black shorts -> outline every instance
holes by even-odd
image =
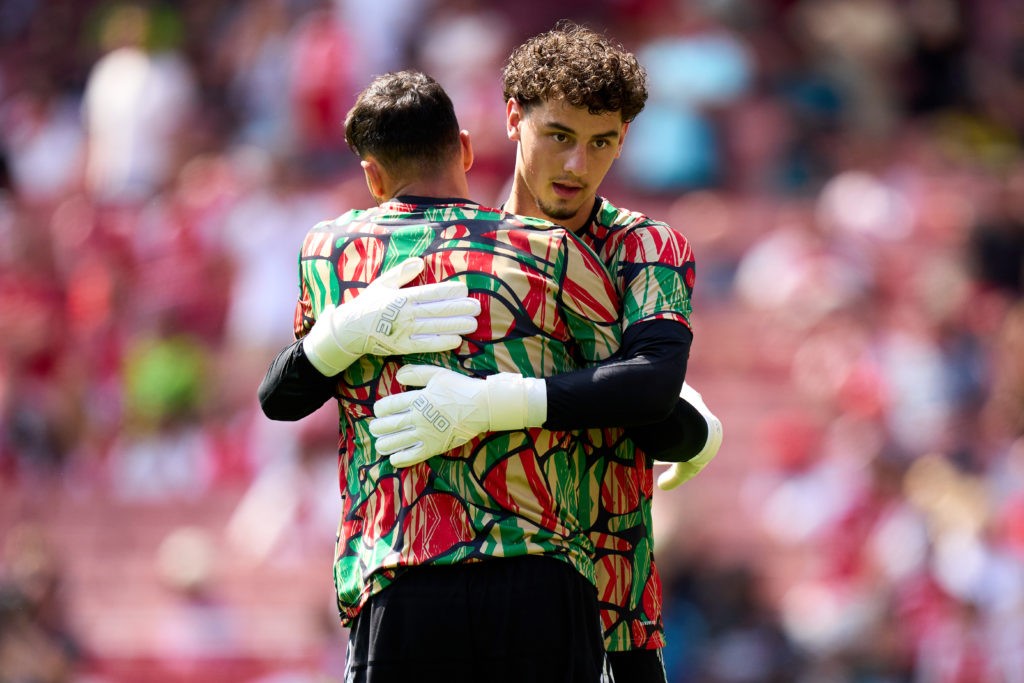
[[[607,653],[615,683],[667,683],[667,677],[661,649],[648,649]]]
[[[607,675],[595,588],[566,562],[546,557],[520,557],[449,566],[426,566],[409,569],[388,587],[369,600],[351,625],[345,683],[437,682],[450,683],[509,682],[598,683]]]

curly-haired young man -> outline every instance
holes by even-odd
[[[632,401],[649,382],[673,380],[684,398],[674,407],[687,427],[679,444],[691,462],[676,464],[659,484],[668,489],[716,454],[722,425],[706,410],[699,395],[683,383],[691,339],[691,293],[696,278],[693,254],[683,234],[642,214],[618,208],[595,193],[621,150],[631,121],[643,110],[647,96],[645,72],[632,54],[605,37],[577,25],[563,24],[518,46],[509,57],[502,77],[509,139],[518,142],[514,179],[506,208],[514,213],[546,218],[570,228],[598,253],[609,269],[622,301],[623,348],[636,362],[646,366],[647,377],[623,374],[623,402],[603,409],[615,410]],[[651,511],[653,489],[652,460],[638,445],[655,436],[637,427],[624,438],[620,431],[607,429],[589,432],[594,453],[601,453],[601,508],[591,526],[603,626],[615,680],[633,682],[666,680],[659,649],[664,645],[660,580],[654,564]],[[550,392],[549,404],[574,398]],[[705,414],[699,418],[692,413],[694,406]]]
[[[716,454],[722,438],[721,422],[706,408],[700,395],[684,382],[691,340],[690,316],[696,264],[683,233],[641,214],[616,207],[595,193],[620,152],[631,121],[641,112],[647,99],[646,74],[633,55],[604,36],[570,22],[562,22],[552,30],[529,39],[512,52],[502,73],[508,137],[517,143],[514,179],[505,208],[514,213],[541,218],[567,226],[598,254],[612,276],[621,301],[622,348],[619,357],[593,368],[544,379],[547,429],[579,429],[595,427],[585,437],[599,502],[589,522],[605,639],[616,680],[634,682],[666,680],[660,649],[664,645],[660,580],[654,564],[652,537],[653,457],[674,463],[657,481],[667,491],[698,473]],[[379,419],[373,431],[386,436],[377,446],[420,459],[441,451],[432,447],[428,428],[404,417],[400,437],[398,424]],[[414,400],[438,396],[436,388],[429,387],[383,401],[374,408],[378,417],[404,409]]]

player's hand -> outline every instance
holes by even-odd
[[[699,474],[717,454],[721,446],[723,435],[722,423],[706,405],[703,400],[701,394],[684,382],[680,395],[681,398],[691,404],[704,418],[707,424],[708,435],[704,447],[690,460],[672,463],[668,469],[659,475],[657,482],[659,488],[666,491],[674,489]]]
[[[309,361],[325,376],[335,376],[364,354],[385,355],[438,352],[454,349],[462,343],[461,335],[476,331],[480,302],[468,296],[468,288],[463,282],[451,281],[401,288],[421,273],[425,266],[422,258],[412,257],[383,273],[352,300],[341,305],[325,307],[302,343]]]
[[[407,467],[462,445],[484,432],[522,429],[543,424],[547,409],[546,386],[542,379],[525,378],[515,373],[501,373],[482,379],[476,379],[439,367],[424,365],[408,365],[399,369],[395,378],[404,385],[425,388],[391,395],[378,400],[374,406],[375,419],[369,423],[369,430],[376,438],[377,453],[389,456],[394,467]]]

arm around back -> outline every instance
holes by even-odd
[[[301,419],[313,413],[334,395],[336,379],[325,376],[313,366],[305,355],[302,340],[298,340],[280,351],[271,364],[259,387],[258,392],[261,408],[267,417],[274,420],[293,421]]]
[[[621,348],[615,358],[590,368],[545,378],[548,398],[546,428],[560,430],[626,427],[656,423],[669,418],[675,409],[685,377],[692,334],[686,326],[676,321],[652,320],[631,325],[624,334]]]

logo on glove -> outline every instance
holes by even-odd
[[[415,409],[421,412],[428,422],[439,432],[446,432],[450,426],[450,421],[446,418],[424,397],[418,397],[412,404]]]
[[[408,300],[407,297],[397,297],[387,304],[381,314],[381,318],[377,321],[376,332],[387,336],[391,336],[393,329],[393,322],[397,319],[400,312]]]

